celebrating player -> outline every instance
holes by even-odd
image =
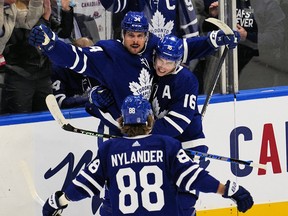
[[[166,35],[159,43],[156,49],[156,55],[154,65],[156,72],[155,81],[152,92],[152,102],[154,114],[156,117],[155,125],[152,131],[153,134],[167,134],[181,141],[183,149],[190,149],[206,153],[208,149],[202,127],[201,115],[198,110],[198,105],[197,101],[198,95],[198,81],[195,75],[188,69],[180,65],[184,50],[183,45],[183,40],[171,35]],[[179,198],[180,212],[184,215],[195,215],[196,211],[194,207],[198,198],[196,194],[179,191],[180,195]]]
[[[95,115],[105,121],[109,120],[117,129],[117,122],[115,121],[120,115],[120,108],[123,100],[129,95],[141,95],[146,99],[150,98],[152,83],[152,79],[154,75],[153,61],[154,51],[157,46],[160,39],[154,35],[148,32],[148,22],[142,12],[128,12],[122,22],[122,29],[123,41],[115,40],[104,40],[97,42],[94,46],[87,48],[79,48],[69,44],[64,43],[57,39],[57,35],[44,25],[33,28],[30,38],[30,44],[38,47],[56,64],[69,68],[74,71],[96,79],[105,87],[110,89],[115,101],[115,105],[109,107],[110,103],[106,104],[110,112],[103,113],[101,109],[93,110]],[[238,38],[237,35],[226,35],[221,31],[211,32],[209,36],[185,39],[183,39],[184,48],[182,61],[189,60],[207,55],[213,52],[220,46],[227,45],[232,49],[237,45]],[[108,93],[105,89],[95,89],[96,95]],[[109,134],[116,134],[110,131]],[[93,101],[93,91],[91,94]],[[98,103],[95,99],[93,102]],[[97,130],[101,133],[103,131]]]
[[[122,102],[127,95],[134,94],[140,94],[149,99],[151,90],[153,73],[153,52],[157,45],[160,39],[151,33],[148,33],[148,22],[142,12],[128,12],[122,21],[123,41],[115,40],[101,40],[96,43],[95,46],[82,48],[76,47],[58,40],[57,35],[44,25],[38,26],[33,28],[29,39],[30,44],[40,48],[55,64],[69,68],[74,71],[99,80],[101,84],[110,89],[115,99],[119,114]],[[214,31],[212,37],[201,37],[185,39],[184,59],[188,59],[198,58],[209,54],[215,51],[219,46],[228,45],[233,49],[237,44],[237,36],[233,35],[226,35],[221,31]]]
[[[50,196],[43,207],[43,216],[49,216],[56,215],[58,211],[65,209],[70,201],[77,201],[99,194],[107,180],[112,206],[112,215],[172,215],[177,216],[178,214],[176,195],[177,188],[189,191],[195,189],[208,193],[219,193],[225,198],[229,198],[236,202],[239,211],[244,212],[251,208],[254,202],[252,197],[246,189],[229,180],[223,185],[206,171],[201,168],[189,158],[181,147],[181,143],[177,140],[165,135],[149,135],[153,125],[153,117],[150,103],[140,95],[138,96],[128,96],[124,101],[121,110],[122,115],[119,120],[119,124],[124,135],[124,138],[119,138],[111,139],[105,142],[99,147],[96,158],[84,168],[64,191],[58,191]]]

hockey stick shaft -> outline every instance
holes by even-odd
[[[46,99],[46,102],[47,106],[55,120],[59,123],[64,130],[81,134],[105,138],[120,138],[117,136],[106,134],[102,134],[97,132],[84,129],[76,128],[69,123],[68,122],[63,115],[60,109],[54,96],[55,95],[48,95]],[[190,152],[189,153],[193,155],[197,155],[201,157],[206,157],[219,160],[230,162],[247,165],[248,166],[258,167],[259,168],[266,169],[266,166],[262,164],[257,164],[250,161],[244,161],[236,159],[221,156],[210,154],[194,151],[190,150],[185,150]]]
[[[201,113],[202,119],[203,119],[212,96],[216,86],[218,80],[221,73],[221,68],[226,57],[228,53],[228,47],[225,47],[225,48],[217,66],[215,72],[211,85],[209,87],[206,99],[202,108]],[[227,35],[233,35],[234,33],[232,29],[225,23],[218,19],[214,18],[209,18],[205,20],[205,21],[215,25],[216,26],[220,29]]]
[[[96,132],[83,129],[77,128],[71,125],[65,118],[60,109],[57,102],[55,97],[53,94],[49,94],[46,98],[46,104],[51,114],[56,121],[64,130],[77,133],[104,138],[117,138],[118,136],[111,135],[107,134],[104,134]]]
[[[251,161],[247,161],[231,158],[217,155],[205,153],[191,150],[185,149],[185,151],[192,155],[201,157],[205,157],[213,159],[220,160],[233,163],[240,164],[252,167],[255,167],[266,170],[266,165],[262,164],[255,163]]]
[[[218,80],[220,76],[221,72],[221,68],[226,57],[228,52],[228,48],[226,46],[225,48],[217,66],[215,73],[215,75],[212,80],[213,81],[208,90],[208,92],[203,106],[201,112],[202,119],[203,119],[207,109],[208,105],[209,104],[214,91]]]
[[[104,138],[119,138],[118,136],[106,134],[99,133],[97,132],[84,129],[76,128],[69,123],[64,125],[63,124],[62,128],[67,131],[78,133],[86,135],[94,136]]]

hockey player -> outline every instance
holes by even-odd
[[[155,82],[153,86],[152,99],[153,110],[156,117],[155,124],[152,131],[152,134],[166,134],[175,138],[181,142],[184,149],[191,149],[195,151],[207,152],[208,148],[205,141],[205,137],[202,128],[202,122],[201,115],[198,110],[198,105],[197,101],[198,95],[198,81],[195,75],[188,69],[180,65],[183,54],[183,40],[171,35],[166,35],[159,43],[156,49],[156,53],[154,65],[156,71]],[[179,198],[178,196],[181,215],[196,215],[196,211],[194,207],[198,198],[195,192],[191,193],[184,191],[179,191],[180,195]]]
[[[168,135],[182,142],[182,148],[206,153],[208,149],[205,140],[205,136],[203,132],[201,116],[198,110],[198,105],[197,101],[198,95],[198,82],[196,76],[188,69],[180,65],[184,50],[183,44],[183,40],[171,35],[166,35],[158,44],[155,55],[154,67],[156,72],[151,98],[154,114],[156,118],[151,134],[159,134]],[[194,207],[198,198],[196,194],[179,191],[180,195],[178,198],[180,207],[179,212],[183,215],[195,215],[196,211]],[[102,119],[110,128],[114,125],[107,123],[108,120]],[[104,104],[100,100],[98,104]]]
[[[217,193],[222,195],[222,197],[231,199],[237,203],[237,207],[240,212],[245,212],[252,207],[254,202],[252,197],[246,189],[234,182],[228,180],[225,185],[221,183],[207,172],[201,168],[189,158],[181,147],[181,142],[168,136],[160,135],[151,135],[149,134],[153,126],[153,119],[152,110],[149,102],[140,95],[138,96],[128,96],[123,103],[121,111],[122,115],[119,120],[119,124],[124,137],[120,138],[111,139],[105,142],[99,147],[96,158],[91,162],[79,173],[66,190],[57,192],[52,194],[45,203],[42,210],[43,216],[50,216],[55,215],[66,207],[70,201],[78,201],[95,195],[99,195],[106,181],[108,182],[109,192],[111,196],[112,210],[112,215],[132,215],[136,216],[151,215],[178,215],[177,208],[176,194],[177,188],[188,191],[196,189],[206,193]]]
[[[154,75],[153,61],[154,51],[160,39],[151,33],[148,33],[148,22],[142,12],[128,12],[122,22],[122,29],[123,41],[115,40],[104,40],[97,42],[94,46],[87,48],[79,48],[62,42],[57,39],[57,35],[44,25],[33,28],[29,41],[31,45],[38,47],[56,64],[63,66],[82,74],[97,79],[102,85],[110,90],[115,100],[115,104],[109,108],[110,103],[106,104],[110,112],[104,112],[100,109],[94,109],[93,114],[105,122],[106,121],[117,129],[117,122],[115,121],[120,115],[120,108],[123,100],[129,95],[140,95],[149,100],[152,86],[152,79]],[[185,39],[182,41],[185,44],[183,61],[204,56],[214,52],[219,46],[228,45],[231,49],[236,47],[238,40],[237,35],[226,35],[221,31],[213,31],[209,36]],[[96,97],[98,92],[103,93],[108,92],[102,89],[95,89]],[[119,135],[110,131],[109,134]],[[100,133],[104,131],[98,130]]]
[[[100,40],[94,46],[86,48],[78,48],[74,46],[58,40],[57,35],[44,25],[38,26],[33,28],[29,39],[29,43],[34,46],[39,47],[50,59],[54,63],[63,67],[67,67],[76,72],[96,79],[104,86],[110,89],[115,99],[117,114],[119,118],[121,104],[125,97],[132,94],[136,95],[140,94],[148,99],[150,96],[154,72],[153,65],[153,53],[160,39],[151,33],[148,33],[148,21],[142,12],[128,12],[122,22],[122,27],[123,41],[117,40]],[[189,60],[207,55],[214,52],[219,46],[228,45],[231,49],[236,47],[238,42],[238,35],[226,35],[221,31],[213,31],[209,36],[185,39],[182,41],[185,44],[183,61]]]

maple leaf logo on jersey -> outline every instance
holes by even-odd
[[[131,91],[132,93],[133,91],[133,95],[142,95],[144,98],[149,100],[151,92],[152,84],[152,78],[150,74],[147,69],[143,68],[140,73],[139,78],[138,76],[139,83],[135,82],[134,81],[129,83],[129,87]]]
[[[165,19],[162,13],[157,10],[154,14],[151,20],[151,24],[149,24],[149,31],[156,35],[157,36],[161,38],[163,38],[165,35],[173,33],[172,32],[172,30],[174,26],[174,21],[171,20],[165,24]]]
[[[158,119],[163,118],[168,112],[169,111],[165,110],[161,112],[160,111],[161,107],[160,106],[157,98],[154,98],[152,102],[152,106],[153,108],[154,114],[157,118]]]

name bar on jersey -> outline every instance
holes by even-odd
[[[118,166],[135,163],[152,163],[163,162],[163,151],[161,150],[143,150],[139,151],[132,151],[131,154],[125,152],[123,153],[111,155],[111,159],[112,167]]]

